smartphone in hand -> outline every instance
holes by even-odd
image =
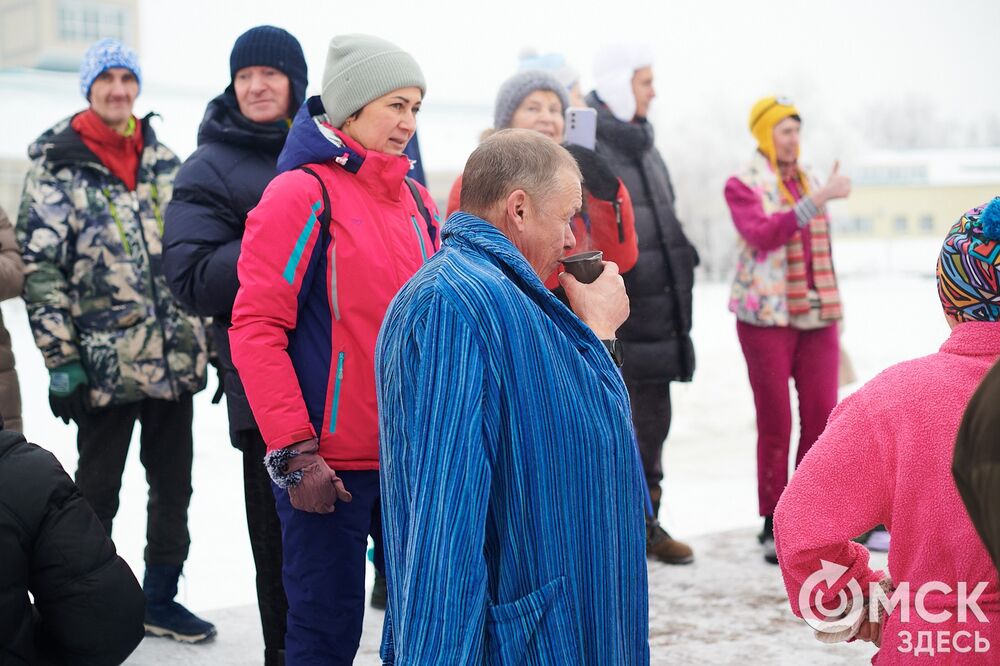
[[[569,107],[565,113],[565,142],[592,150],[596,148],[596,132],[597,110],[587,107]]]

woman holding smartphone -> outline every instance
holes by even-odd
[[[570,143],[565,146],[576,159],[584,178],[584,207],[571,222],[576,240],[576,251],[601,250],[604,260],[616,263],[622,275],[635,266],[639,253],[632,202],[628,190],[603,157],[590,148]],[[511,128],[535,130],[560,143],[566,139],[565,115],[569,105],[568,89],[552,73],[540,70],[526,70],[513,75],[500,86],[495,103],[493,131]],[[647,516],[647,557],[668,564],[685,564],[692,560],[692,551],[687,545],[672,538],[657,521],[658,501],[653,501],[652,514]],[[461,175],[453,185],[448,201],[448,215],[457,210],[462,180]],[[582,134],[576,140],[593,146],[595,137]],[[545,284],[551,289],[558,288],[558,276],[552,275]]]
[[[578,145],[565,145],[576,159],[584,177],[584,207],[572,220],[577,252],[601,250],[604,260],[616,263],[622,274],[634,267],[638,254],[631,201],[628,191],[602,158],[592,150]],[[555,76],[545,71],[535,70],[519,72],[505,81],[499,89],[495,103],[494,126],[488,133],[510,128],[535,130],[562,144],[565,138],[565,114],[570,105],[567,91]],[[459,175],[449,194],[447,211],[449,215],[458,209],[462,179]],[[558,285],[557,275],[552,275],[546,282],[547,287],[554,290]]]

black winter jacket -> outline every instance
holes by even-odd
[[[969,516],[979,535],[989,551],[995,567],[1000,568],[1000,409],[1000,362],[990,370],[969,402],[956,438],[952,470],[959,493],[967,509]]]
[[[0,430],[0,614],[0,665],[43,664],[107,665],[122,663],[144,637],[144,594],[128,566],[116,553],[115,548],[94,512],[52,454],[33,444],[28,444],[20,433]],[[34,596],[34,605],[29,601],[28,591]]]
[[[698,262],[697,252],[685,235],[675,212],[674,193],[668,170],[654,143],[653,127],[645,121],[626,123],[615,118],[605,104],[592,92],[587,97],[587,103],[598,111],[597,134],[597,152],[607,160],[612,170],[624,183],[632,198],[639,254],[635,267],[623,276],[630,301],[631,315],[617,333],[625,343],[625,363],[622,370],[626,381],[691,381],[695,366],[694,351],[690,336],[692,321],[692,296],[694,269]]]
[[[179,301],[198,314],[213,319],[211,330],[222,373],[228,408],[232,443],[239,447],[238,432],[257,428],[231,357],[228,333],[232,308],[238,289],[237,266],[247,213],[256,206],[264,190],[276,173],[276,161],[287,137],[288,127],[284,121],[268,124],[254,123],[241,114],[234,95],[224,92],[209,103],[199,129],[198,148],[182,165],[175,179],[173,197],[165,214],[164,269],[172,290]]]

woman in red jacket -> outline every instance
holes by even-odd
[[[403,151],[415,131],[415,119],[426,88],[422,72],[411,56],[385,40],[363,35],[346,35],[331,40],[320,96],[309,99],[297,115],[278,163],[278,173],[247,220],[238,267],[240,287],[233,310],[232,355],[267,447],[265,463],[271,476],[283,535],[283,577],[289,604],[285,659],[290,664],[350,664],[357,650],[362,628],[366,547],[369,533],[376,542],[376,567],[382,569],[377,412],[374,382],[374,346],[386,310],[395,293],[435,250],[437,212],[427,191],[405,178],[411,166]]]
[[[584,177],[584,208],[571,220],[576,243],[575,253],[601,249],[605,261],[615,262],[621,274],[633,268],[638,257],[638,248],[631,200],[628,191],[602,158],[593,151],[576,145],[566,145],[577,161]],[[558,143],[563,142],[565,125],[564,115],[570,101],[566,89],[554,75],[542,70],[529,70],[517,73],[505,81],[498,90],[494,112],[494,131],[510,128],[539,131]],[[462,179],[461,174],[451,188],[447,205],[447,215],[458,209]],[[554,289],[559,285],[557,275],[553,273],[546,282],[547,288]]]

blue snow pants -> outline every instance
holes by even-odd
[[[320,514],[301,511],[292,507],[287,491],[272,484],[282,531],[283,557],[283,581],[288,601],[287,630],[285,645],[287,666],[328,666],[352,664],[360,643],[366,596],[365,583],[367,539],[370,534],[375,542],[375,567],[384,572],[384,560],[380,506],[379,471],[338,471],[353,500],[349,503],[338,502],[334,513]]]

